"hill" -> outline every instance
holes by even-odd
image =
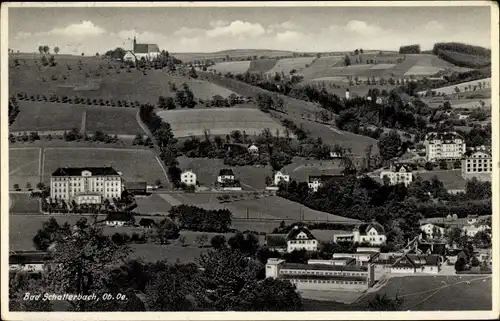
[[[433,48],[433,54],[457,66],[472,68],[483,68],[491,65],[491,50],[483,47],[464,44],[462,43],[451,42],[447,43],[436,43]]]

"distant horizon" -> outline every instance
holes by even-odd
[[[490,7],[457,7],[328,7],[159,7],[155,8],[141,7],[136,8],[104,7],[75,7],[9,8],[9,49],[27,53],[36,52],[39,45],[58,46],[61,54],[69,54],[90,56],[120,47],[130,51],[134,35],[140,43],[156,43],[161,49],[174,53],[211,53],[228,50],[277,50],[309,53],[324,52],[347,52],[362,48],[367,51],[398,51],[402,45],[420,44],[422,51],[431,50],[435,42],[459,42],[491,49],[490,28]]]

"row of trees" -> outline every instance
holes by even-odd
[[[400,46],[399,51],[400,54],[420,54],[421,51],[420,46],[421,45],[416,44],[412,45]]]
[[[213,232],[226,233],[231,227],[232,214],[228,209],[216,210],[206,210],[200,207],[184,205],[173,206],[169,212],[169,216],[179,222],[180,228],[194,231]]]
[[[40,45],[38,48],[38,52],[41,54],[46,54],[50,53],[50,47],[46,45]],[[59,50],[60,51],[59,47],[56,46],[53,48],[54,52],[54,53],[58,54]]]
[[[112,99],[106,100],[102,98],[93,98],[95,99],[88,98],[78,97],[80,96],[69,97],[65,95],[60,96],[53,94],[48,96],[44,94],[37,94],[29,95],[24,92],[17,94],[11,97],[12,100],[16,96],[18,100],[23,101],[53,102],[58,103],[80,104],[100,106],[123,107],[127,107],[138,108],[142,104],[138,101],[117,100],[117,101]]]

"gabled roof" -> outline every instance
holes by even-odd
[[[81,176],[83,171],[87,171],[91,172],[92,176],[119,176],[119,174],[114,168],[110,167],[62,167],[55,170],[52,174],[52,176]]]
[[[295,226],[288,234],[286,238],[287,242],[289,240],[296,240],[298,235],[302,232],[306,234],[308,240],[314,240],[316,239],[310,231],[305,227],[303,227]]]
[[[394,267],[407,268],[418,268],[424,266],[435,266],[439,264],[439,255],[425,255],[409,254],[405,254],[398,259],[392,266]]]
[[[463,137],[457,133],[455,132],[439,132],[441,133],[435,132],[431,132],[426,135],[426,140],[441,140],[445,142],[450,141],[452,141],[456,139],[462,139],[463,141]]]
[[[133,219],[133,215],[131,213],[123,212],[110,212],[112,213],[108,213],[105,220],[108,221],[123,221],[128,222],[132,220]]]
[[[446,245],[441,243],[436,244],[426,243],[420,243],[417,245],[417,249],[423,254],[434,254],[444,256],[446,252]]]
[[[135,54],[139,53],[144,54],[152,52],[160,52],[159,48],[157,44],[135,44],[134,47],[134,52]]]
[[[219,173],[219,176],[234,176],[233,170],[229,168],[223,168],[225,169],[221,169]]]
[[[383,226],[380,224],[374,221],[370,223],[364,223],[359,225],[354,229],[358,229],[360,233],[360,235],[366,235],[368,231],[372,228],[374,228],[377,232],[379,234],[385,234],[385,230]]]
[[[309,183],[311,183],[315,181],[324,182],[332,180],[339,180],[345,177],[341,174],[329,174],[327,175],[309,175]]]

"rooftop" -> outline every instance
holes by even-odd
[[[283,269],[306,270],[330,271],[353,271],[366,272],[367,270],[366,268],[357,266],[339,266],[323,264],[311,264],[289,263],[284,263],[281,268]]]
[[[159,48],[157,44],[135,44],[134,47],[134,52],[135,54],[140,53],[144,54],[152,52],[160,52]]]
[[[48,252],[35,251],[31,251],[29,252],[11,252],[9,256],[9,264],[32,264],[43,263],[52,258]]]
[[[229,168],[223,168],[225,169],[221,169],[219,173],[219,176],[234,176],[233,170]]]
[[[324,280],[329,280],[350,281],[366,281],[366,277],[364,276],[351,276],[329,275],[301,275],[294,274],[290,275],[280,275],[279,279],[285,280],[300,279]]]
[[[88,171],[94,176],[119,176],[119,174],[114,168],[110,167],[60,167],[52,173],[52,176],[82,176],[82,171]]]
[[[108,221],[123,221],[127,222],[132,220],[133,216],[131,213],[123,212],[110,212],[112,213],[108,213],[105,220]]]

